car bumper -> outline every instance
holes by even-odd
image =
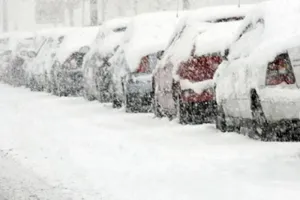
[[[133,94],[141,96],[152,93],[152,82],[150,81],[137,81],[133,82],[129,82],[127,83],[126,92],[129,94]]]

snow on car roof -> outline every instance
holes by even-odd
[[[238,28],[241,23],[240,21],[235,21],[233,22],[228,22],[220,23],[213,25],[203,32],[198,34],[195,41],[196,48],[195,51],[195,55],[201,56],[206,54],[217,53],[222,53],[232,43],[235,35]]]
[[[215,76],[214,78],[216,82],[222,81],[224,77],[229,77],[234,73],[239,77],[248,76],[247,87],[252,88],[265,84],[265,79],[267,63],[273,61],[276,56],[294,47],[300,46],[300,29],[299,25],[300,17],[300,1],[288,0],[283,1],[279,0],[272,0],[274,1],[265,2],[258,4],[249,14],[242,23],[240,30],[237,34],[237,38],[250,23],[256,24],[258,22],[261,24],[259,29],[255,25],[253,30],[260,30],[256,32],[249,31],[249,37],[245,37],[245,41],[238,40],[233,43],[230,49],[229,56],[228,55],[229,60],[228,64],[221,64],[216,73],[219,77]],[[224,90],[220,90],[217,94],[217,101],[225,97],[234,93],[231,87]],[[231,55],[233,50],[236,51],[247,51],[247,55],[243,55],[238,57]],[[245,79],[240,79],[235,84],[236,91],[241,92],[239,89],[239,85],[244,85],[239,81],[245,81]],[[238,49],[232,49],[239,41],[241,44]],[[254,43],[256,44],[249,49],[245,50],[249,45],[249,43]],[[221,86],[226,82],[222,82]]]
[[[102,56],[107,56],[107,54],[112,53],[116,47],[120,44],[122,37],[123,39],[124,33],[125,32],[120,32],[116,33],[111,33],[111,34],[106,36],[105,40],[103,41],[99,47],[99,51]]]
[[[242,17],[246,15],[249,11],[253,9],[254,5],[255,4],[243,4],[239,6],[235,5],[230,5],[216,6],[201,8],[190,12],[185,18],[186,18],[188,22],[193,23],[193,21],[200,21],[213,22],[222,18],[226,19],[227,18],[242,16]]]
[[[116,18],[118,19],[113,19],[106,22],[101,26],[99,31],[97,35],[97,41],[96,45],[97,51],[98,51],[105,54],[113,51],[114,48],[121,43],[121,39],[123,36],[127,28],[130,18]]]
[[[146,55],[165,49],[166,46],[175,26],[178,19],[176,13],[177,12],[169,12],[149,13],[136,16],[132,20],[129,24],[126,32],[123,38],[122,47],[125,51],[127,61],[129,65],[131,71],[134,71],[138,66],[141,58]]]
[[[248,21],[251,20],[254,22],[261,18],[264,24],[264,29],[260,39],[261,42],[253,50],[249,58],[253,62],[255,62],[259,65],[273,60],[275,56],[289,49],[300,45],[300,28],[299,24],[300,18],[300,1],[290,0],[282,1],[276,0],[272,0],[274,1],[262,3],[257,6],[256,12],[255,12],[247,18]],[[261,52],[265,52],[262,55]]]
[[[1,33],[0,35],[0,38],[9,38],[9,40],[6,47],[4,47],[8,50],[16,51],[20,44],[21,43],[28,43],[28,41],[33,41],[34,39],[34,33],[32,32],[9,32],[5,33]]]
[[[192,49],[194,42],[200,32],[205,32],[214,22],[218,22],[222,19],[228,19],[236,17],[242,17],[246,16],[249,11],[253,9],[253,4],[243,5],[239,6],[235,5],[220,6],[208,7],[203,8],[192,11],[189,12],[180,19],[172,35],[171,39],[167,48],[165,52],[162,60],[159,64],[159,67],[163,67],[169,60],[176,66],[182,61],[188,58]]]
[[[94,41],[96,37],[99,27],[85,27],[83,28],[77,28],[71,33],[66,35],[65,39],[59,49],[58,48],[57,57],[58,61],[62,63],[69,55],[75,51],[78,51],[81,47],[86,46],[90,46]]]
[[[127,18],[123,17],[125,18],[118,18],[109,20],[103,23],[99,28],[99,30],[97,34],[96,41],[97,43],[101,42],[102,39],[107,35],[114,31],[119,30],[123,28],[127,27],[128,23],[129,23],[131,18]]]
[[[95,42],[92,44],[91,49],[87,54],[84,59],[84,62],[86,62],[96,53],[94,52],[98,52],[104,56],[112,52],[115,47],[121,43],[121,38],[123,37],[124,33],[131,18],[127,18],[123,17],[124,18],[118,18],[109,20],[103,23],[99,28],[96,38]]]

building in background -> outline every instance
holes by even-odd
[[[53,27],[68,26],[72,25],[74,26],[91,25],[91,18],[97,13],[98,22],[121,16],[132,16],[139,13],[167,10],[173,10],[186,8],[195,9],[205,6],[210,6],[230,4],[238,4],[239,0],[163,0],[88,0],[7,0],[8,28],[10,30],[24,30],[29,31]],[[260,2],[264,0],[241,0],[241,4],[254,3]],[[98,10],[92,9],[93,13],[90,12],[90,1],[94,1],[94,5],[97,5]],[[0,27],[3,27],[3,20],[0,20]],[[46,7],[46,2],[52,3],[52,7],[49,3]],[[63,1],[65,5],[61,6],[61,1]],[[41,4],[40,5],[36,7],[37,4]],[[0,16],[1,19],[4,16]]]

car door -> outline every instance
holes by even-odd
[[[233,61],[234,65],[232,66],[238,70],[232,69],[233,82],[232,82],[234,90],[231,99],[231,106],[235,106],[235,113],[231,113],[236,117],[248,118],[251,117],[250,104],[250,90],[249,86],[250,84],[249,80],[252,75],[251,70],[247,62],[247,58],[256,47],[261,41],[261,38],[263,34],[265,25],[264,19],[260,18],[255,22],[251,22],[247,25],[245,27],[239,35],[237,40],[235,41],[230,49],[230,57]]]

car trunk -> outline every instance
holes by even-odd
[[[201,84],[197,84],[205,81],[213,79],[214,74],[218,66],[222,61],[222,57],[216,54],[211,55],[199,56],[193,56],[185,62],[182,62],[180,65],[178,72],[177,72],[181,80],[187,81],[190,83],[191,87],[187,86],[187,87],[180,86],[183,88],[182,93],[182,97],[184,101],[194,102],[198,102],[209,101],[214,99],[214,93],[213,88],[206,88],[200,89],[201,92],[192,86],[193,85],[197,87],[201,87]]]

